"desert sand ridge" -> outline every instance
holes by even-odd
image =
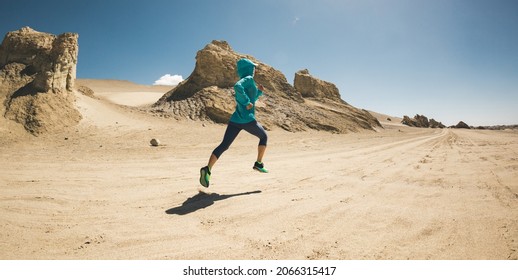
[[[175,87],[169,86],[155,86],[140,85],[129,81],[115,80],[78,79],[76,83],[78,87],[85,87],[94,91],[96,97],[107,99],[112,103],[123,105],[136,107],[137,106],[144,106],[153,104],[168,91]]]

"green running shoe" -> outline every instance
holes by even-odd
[[[211,174],[210,170],[208,166],[206,166],[200,169],[200,184],[204,187],[208,188],[209,187],[209,183]]]
[[[254,164],[253,169],[254,169],[260,172],[264,173],[268,173],[269,172],[265,167],[264,169],[264,165],[261,161],[261,163],[256,161]]]

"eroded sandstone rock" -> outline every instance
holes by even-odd
[[[341,133],[366,129],[373,129],[380,126],[379,122],[365,110],[360,110],[348,104],[339,98],[338,90],[324,91],[317,99],[309,95],[305,98],[297,89],[288,83],[286,77],[281,72],[249,55],[240,54],[233,51],[227,42],[221,41],[213,41],[197,53],[195,69],[189,77],[175,88],[164,95],[154,106],[155,110],[171,112],[178,119],[209,120],[220,123],[227,123],[235,107],[233,86],[238,79],[236,71],[236,62],[241,58],[247,58],[258,64],[255,75],[256,82],[262,84],[265,89],[265,93],[256,104],[256,110],[259,121],[268,129],[278,127],[290,131],[302,131],[310,129],[323,130]],[[326,82],[320,81],[327,86],[331,87]],[[321,89],[318,85],[312,88]]]
[[[36,31],[28,27],[24,27],[19,30],[7,33],[0,47],[0,100],[3,105],[0,111],[5,118],[16,121],[23,125],[26,130],[34,134],[50,131],[77,124],[81,117],[74,105],[74,98],[71,93],[73,89],[76,76],[76,70],[78,50],[78,35],[74,33],[65,33],[58,36]]]
[[[294,87],[303,97],[308,98],[317,98],[321,99],[325,98],[335,100],[341,100],[340,94],[338,88],[332,83],[325,81],[319,79],[312,76],[307,69],[298,71],[295,75],[294,82]]]

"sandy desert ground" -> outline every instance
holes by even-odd
[[[277,128],[269,132],[269,146],[265,160],[270,173],[260,174],[251,170],[256,154],[257,139],[243,132],[214,168],[209,194],[199,192],[199,168],[205,165],[211,151],[221,140],[225,126],[205,122],[181,121],[151,116],[131,107],[152,103],[167,90],[162,88],[136,88],[111,81],[89,81],[99,99],[77,94],[77,104],[84,117],[80,125],[65,132],[37,137],[4,135],[0,137],[0,259],[346,259],[518,259],[518,131],[499,131],[408,128],[400,125],[395,117],[388,123],[386,116],[378,115],[385,128],[378,131],[340,135],[321,132],[288,133]],[[162,144],[156,148],[148,145],[151,138],[158,138]]]

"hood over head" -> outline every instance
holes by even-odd
[[[253,71],[257,64],[256,64],[250,60],[245,58],[241,58],[237,63],[237,72],[240,78],[246,77],[247,76],[251,76],[253,75]]]

